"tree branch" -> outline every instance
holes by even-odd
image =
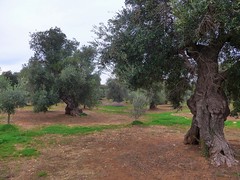
[[[184,61],[185,66],[192,75],[194,75],[196,71],[196,65],[190,62],[193,61],[193,58],[191,57],[187,54],[187,50],[181,50],[180,52],[179,50],[179,55]]]

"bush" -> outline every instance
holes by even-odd
[[[136,120],[145,113],[146,109],[146,105],[147,106],[149,102],[148,98],[144,95],[145,94],[139,91],[135,92],[133,92],[132,95],[132,104],[133,106],[132,115],[135,119]]]
[[[10,115],[15,113],[15,109],[19,107],[23,107],[26,103],[26,101],[27,93],[23,90],[22,90],[20,86],[16,86],[14,87],[10,86],[10,82],[6,79],[3,78],[5,77],[0,76],[0,112],[7,113],[8,115],[8,125],[10,122]]]

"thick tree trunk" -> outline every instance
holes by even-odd
[[[150,104],[149,109],[151,110],[155,110],[157,108],[156,104],[152,101]]]
[[[229,166],[236,165],[237,161],[235,160],[233,150],[231,149],[224,136],[224,122],[229,114],[230,112],[228,105],[227,99],[221,86],[224,79],[221,76],[218,71],[218,52],[214,49],[206,48],[198,52],[198,56],[196,60],[198,67],[198,78],[196,88],[194,93],[187,103],[193,115],[192,125],[191,127],[185,136],[184,143],[187,144],[199,144],[200,141],[204,142],[209,152],[210,159],[213,165],[218,166],[225,164]]]
[[[62,97],[61,99],[65,102],[67,106],[66,106],[65,110],[65,114],[67,115],[76,116],[81,115],[79,114],[83,113],[82,109],[80,109],[78,103],[74,102],[70,97]]]
[[[8,113],[8,116],[7,121],[9,125],[10,123],[10,115],[12,114]]]

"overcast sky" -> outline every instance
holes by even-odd
[[[0,0],[0,66],[2,71],[6,71],[10,70],[13,72],[17,72],[21,70],[23,64],[28,62],[33,53],[29,47],[29,41],[30,39],[29,34],[37,31],[44,31],[56,26],[61,28],[62,32],[66,34],[69,40],[74,38],[80,42],[80,46],[87,45],[87,42],[92,41],[95,35],[92,31],[94,25],[98,25],[102,22],[105,23],[116,14],[117,11],[121,10],[124,5],[124,0],[48,0]]]

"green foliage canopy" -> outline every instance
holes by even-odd
[[[163,81],[167,79],[174,79],[175,81],[168,81],[165,87],[177,88],[176,81],[180,82],[183,84],[189,83],[186,80],[187,72],[183,67],[183,62],[178,55],[177,43],[173,26],[174,19],[169,4],[162,0],[151,0],[147,1],[137,0],[127,0],[125,3],[126,7],[113,18],[109,20],[106,26],[102,24],[100,27],[96,28],[96,33],[99,37],[97,44],[100,55],[100,60],[103,65],[114,65],[114,72],[118,77],[132,88],[135,89],[142,88],[147,90],[152,87],[154,83]],[[185,91],[188,87],[186,84],[181,90]],[[184,92],[177,93],[182,96]]]
[[[173,102],[174,106],[178,106],[183,99],[185,91],[191,88],[191,83],[196,82],[196,68],[189,68],[189,65],[197,67],[193,59],[186,64],[185,57],[187,53],[195,52],[195,47],[200,45],[208,47],[217,45],[219,52],[219,63],[224,70],[228,69],[228,75],[226,78],[226,86],[232,99],[236,101],[240,97],[238,91],[240,84],[235,80],[240,78],[239,73],[239,54],[240,42],[239,38],[240,26],[240,5],[239,1],[221,0],[217,1],[211,0],[205,0],[201,1],[195,0],[187,1],[189,0],[151,0],[147,1],[137,0],[126,0],[124,8],[116,14],[116,16],[109,20],[107,25],[102,24],[100,27],[95,27],[95,32],[99,38],[96,42],[100,55],[100,62],[105,66],[113,66],[115,75],[136,89],[141,88],[149,89],[155,82],[166,81],[167,95],[169,100]]]
[[[116,102],[122,102],[127,96],[127,90],[124,86],[124,85],[120,83],[117,79],[108,79],[107,82],[107,98],[110,99],[111,99]]]
[[[216,1],[212,0],[208,0],[196,1],[198,0],[185,1],[171,0],[171,5],[175,19],[174,27],[179,41],[178,48],[181,49],[187,49],[191,55],[196,50],[196,46],[201,45],[207,47],[214,47],[219,53],[218,61],[220,66],[220,71],[222,71],[222,77],[225,78],[225,85],[229,99],[233,99],[234,103],[235,112],[236,111],[240,112],[240,95],[239,91],[240,85],[240,38],[240,2],[236,0],[231,1],[229,0],[220,0]]]
[[[12,87],[11,85],[11,81],[7,79],[6,79],[4,75],[1,75],[0,78],[0,85],[1,83],[0,90],[0,111],[8,114],[8,125],[10,122],[10,115],[15,113],[15,109],[22,106],[26,105],[26,97],[27,95],[25,91],[21,89],[21,87],[20,86],[16,86]]]
[[[62,100],[67,104],[69,108],[76,108],[81,104],[91,106],[95,105],[98,99],[98,94],[97,90],[100,85],[100,78],[98,73],[94,73],[95,68],[94,59],[95,61],[96,52],[95,48],[91,46],[84,46],[78,49],[79,42],[75,40],[68,40],[65,34],[60,30],[62,29],[56,27],[42,32],[38,32],[31,34],[30,47],[34,52],[34,56],[30,58],[29,62],[22,71],[22,75],[25,76],[29,85],[28,88],[32,95],[32,102],[34,106],[34,110],[37,112],[42,111],[47,111],[49,106],[53,105]]]
[[[16,73],[12,73],[11,71],[5,71],[7,72],[3,72],[2,75],[10,81],[12,87],[13,86],[14,86],[18,84],[18,73],[14,72]]]

